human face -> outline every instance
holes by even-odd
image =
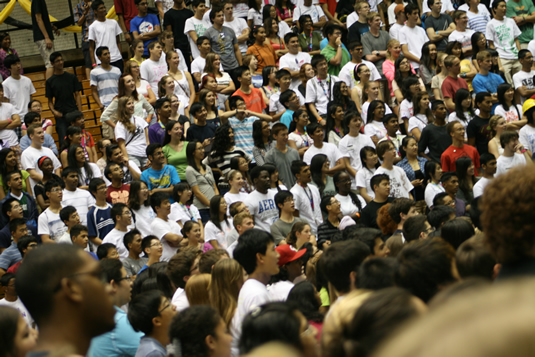
[[[162,148],[157,148],[154,152],[151,159],[154,163],[159,164],[161,165],[165,163],[165,156],[163,152]]]
[[[450,180],[442,184],[446,192],[451,195],[453,194],[454,196],[458,191],[459,185],[459,181],[457,177],[453,176]]]
[[[183,203],[188,202],[192,195],[192,193],[191,189],[188,185],[188,187],[183,190],[185,191],[179,192],[178,191],[179,201]],[[148,188],[147,191],[148,193]]]
[[[160,212],[167,217],[170,213],[171,204],[169,200],[167,199],[163,201],[162,200],[159,210]]]
[[[288,143],[288,130],[285,129],[278,132],[276,136],[275,134],[274,137],[278,144],[279,143],[285,145]]]
[[[233,177],[233,179],[229,180],[229,182],[231,186],[232,187],[239,190],[240,189],[243,187],[244,183],[243,176],[241,173],[242,172],[237,172]]]
[[[329,42],[334,44],[338,38],[342,37],[340,36],[342,35],[340,30],[336,30],[330,35],[328,35]]]
[[[224,21],[224,16],[223,11],[219,11],[221,12],[216,13],[214,19],[213,18],[213,23],[217,25],[223,25]]]
[[[216,356],[227,357],[231,357],[231,352],[232,336],[222,318],[220,321],[214,331],[214,336],[210,336],[208,340],[208,346],[210,350],[210,355]]]
[[[127,274],[127,273],[123,266],[121,269],[121,281],[115,282],[116,286],[116,292],[117,300],[120,304],[119,307],[129,302],[131,298],[131,294],[132,286],[133,282]]]
[[[377,154],[374,152],[368,151],[366,155],[366,161],[365,163],[368,168],[373,168],[377,164],[378,160]]]
[[[484,169],[486,174],[490,175],[494,175],[496,173],[497,165],[497,161],[495,160],[491,160],[485,165]]]
[[[436,0],[431,8],[432,11],[438,14],[439,12],[440,14],[441,10],[442,4],[440,0],[437,1]]]
[[[171,104],[170,102],[166,101],[158,111],[158,114],[162,115],[163,117],[167,117],[171,116],[172,113]]]
[[[234,131],[231,129],[229,129],[228,135],[230,143],[231,144],[233,145],[234,143]]]
[[[71,227],[77,224],[80,224],[80,218],[77,212],[73,212],[69,217],[68,223],[67,226],[71,226]]]
[[[248,218],[244,218],[241,225],[240,224],[238,232],[240,233],[240,234],[244,232],[249,229],[254,228],[254,222],[252,219]]]
[[[268,123],[264,121],[263,123],[262,121],[262,136],[266,138],[268,138],[271,134],[271,130]]]
[[[9,35],[2,40],[1,47],[6,50],[10,48],[11,46],[11,39]]]
[[[106,15],[107,14],[106,7],[103,3],[102,5],[98,6],[97,10],[95,15],[96,15],[97,18],[104,18]]]
[[[198,142],[196,145],[196,149],[194,153],[194,158],[198,160],[202,160],[204,157],[204,148],[202,144],[203,143]]]
[[[271,182],[269,173],[267,170],[263,170],[255,181],[255,185],[258,191],[262,193],[267,191],[270,187]]]
[[[435,116],[435,118],[439,119],[444,120],[447,114],[447,111],[445,106],[441,104],[439,104],[433,113]]]
[[[316,141],[316,140],[320,142],[321,141],[322,141],[324,136],[324,132],[322,128],[320,127],[319,126],[311,135],[313,140]]]
[[[6,163],[7,165],[16,169],[18,165],[18,161],[16,156],[14,152],[12,151],[11,151],[7,154],[6,159]]]
[[[430,100],[428,95],[423,95],[420,101],[420,107],[422,111],[427,110],[429,107]]]
[[[64,66],[64,61],[62,57],[60,56],[61,57],[57,57],[52,64],[54,68],[54,69],[58,70],[62,70]]]
[[[23,216],[23,211],[22,207],[18,201],[13,201],[11,204],[10,218],[22,218]]]
[[[135,54],[139,56],[142,56],[144,53],[144,47],[143,42],[141,42],[137,44],[135,48]]]
[[[225,18],[230,19],[233,17],[233,5],[230,3],[226,3],[224,7],[224,14]]]
[[[294,201],[293,197],[288,197],[284,202],[281,208],[282,211],[289,212],[294,212],[295,210],[295,199]]]
[[[379,92],[379,84],[376,82],[370,82],[367,89],[366,90],[370,98],[378,98]]]
[[[207,107],[212,107],[215,103],[216,97],[214,93],[212,92],[210,92],[206,95],[205,100],[206,103],[205,103]]]
[[[495,129],[498,132],[502,132],[506,127],[506,122],[504,118],[500,118],[497,122]]]
[[[129,61],[131,62],[130,71],[135,78],[139,78],[140,74],[140,68],[138,64],[134,61]],[[140,45],[142,46],[143,44],[141,43]]]
[[[302,112],[297,119],[297,125],[304,128],[305,127],[310,123],[308,114],[306,112]],[[268,126],[269,128],[269,125]]]
[[[157,239],[153,239],[149,247],[147,252],[148,255],[153,255],[157,257],[159,257],[162,255],[163,251],[163,246],[161,242]]]
[[[121,215],[121,219],[122,219],[124,224],[128,226],[129,225],[131,225],[132,221],[132,213],[129,208],[124,208],[124,209]]]
[[[363,54],[363,46],[355,46],[350,54],[354,57],[359,59],[362,58]]]
[[[85,154],[82,148],[80,147],[78,147],[75,152],[75,156],[78,163],[84,163],[85,161]]]
[[[181,124],[177,122],[173,127],[171,131],[168,132],[169,135],[173,138],[180,138],[181,140],[183,133],[182,126]]]
[[[371,74],[371,72],[369,68],[365,65],[361,65],[358,69],[358,74],[361,80],[362,81],[366,82],[369,81]]]
[[[31,141],[35,140],[35,142],[41,144],[41,146],[44,142],[44,137],[45,137],[43,129],[39,127],[34,130],[34,133],[31,139],[33,140]]]
[[[35,330],[31,329],[25,319],[21,316],[19,316],[14,341],[14,356],[21,357],[26,356],[33,348],[36,344],[37,340],[37,334]],[[15,284],[14,283],[14,278],[11,283]]]
[[[468,18],[466,14],[462,14],[456,21],[455,19],[456,24],[459,28],[464,29],[467,27],[468,22]]]
[[[387,247],[386,246],[384,241],[379,237],[375,238],[375,243],[373,251],[373,255],[376,257],[380,257],[382,258],[387,257],[390,252],[389,248]]]
[[[410,64],[409,62],[406,58],[402,60],[399,65],[399,70],[402,72],[409,72],[410,70]]]
[[[123,79],[125,88],[127,92],[133,92],[136,88],[136,84],[132,76],[130,75],[126,75]]]
[[[194,242],[198,243],[200,242],[201,232],[200,225],[198,224],[193,224],[193,225],[189,233],[188,234],[188,238],[192,239]],[[226,212],[226,208],[225,206],[225,210]]]
[[[349,192],[351,188],[351,181],[350,176],[346,173],[344,172],[339,175],[338,179],[339,180],[335,183],[338,188],[340,192],[344,194]]]
[[[486,96],[482,102],[478,103],[478,106],[480,110],[485,112],[490,113],[492,108],[492,97],[490,96]]]
[[[290,52],[294,54],[296,54],[300,49],[298,37],[292,37],[288,43],[287,46]]]
[[[119,148],[118,148],[113,151],[112,150],[112,154],[110,160],[116,163],[122,163],[124,160],[121,149]]]
[[[101,201],[105,201],[107,196],[107,187],[105,183],[98,186],[97,185],[96,192],[94,193],[96,198]]]
[[[475,168],[473,163],[471,163],[467,170],[467,175],[472,176],[475,174]],[[513,144],[513,149],[519,142],[517,138],[516,141],[513,141],[514,145]]]
[[[381,121],[382,117],[383,117],[385,112],[385,108],[384,105],[379,105],[375,108],[374,113],[374,120],[376,120]]]
[[[492,67],[492,59],[490,56],[486,58],[482,61],[479,61],[479,64],[481,68],[485,70],[490,71]]]
[[[81,138],[82,136],[81,131],[80,133],[76,133],[72,135],[69,136],[70,141],[71,139],[71,144],[80,144],[81,142]]]
[[[128,100],[128,102],[126,104],[126,113],[130,114],[128,115],[133,115],[135,106],[135,104],[133,100]]]
[[[20,74],[22,66],[20,61],[19,61],[15,63],[11,66],[11,73],[18,74]]]
[[[327,209],[329,213],[332,213],[336,215],[340,214],[340,202],[334,197],[332,197],[331,200],[331,204],[327,206]]]
[[[311,177],[310,166],[305,166],[303,167],[302,167],[299,175],[299,179],[300,183],[305,184],[311,182]]]
[[[387,49],[390,53],[394,59],[396,59],[400,56],[401,52],[401,47],[400,43],[396,41],[390,48],[387,48]]]
[[[380,182],[378,186],[375,186],[375,192],[376,196],[379,195],[383,195],[381,196],[385,197],[389,196],[390,192],[390,181],[388,180],[384,180]]]
[[[238,78],[240,82],[241,83],[245,85],[250,85],[251,81],[251,76],[250,69],[249,71],[248,69],[243,72],[241,77]]]
[[[162,51],[162,47],[160,43],[158,43],[152,48],[154,49],[150,50],[149,49],[150,55],[154,55],[155,58],[159,59],[161,56],[163,49]]]
[[[279,79],[279,82],[282,90],[284,90],[288,89],[291,83],[291,77],[289,76],[283,76],[283,77]]]
[[[513,87],[511,87],[504,93],[504,97],[507,103],[508,102],[512,102],[513,100],[514,95],[514,91]]]
[[[339,106],[336,110],[334,114],[334,119],[337,121],[341,121],[343,120],[344,112],[343,108]]]
[[[316,69],[319,75],[325,76],[327,73],[328,66],[327,61],[322,61],[318,63]]]
[[[46,193],[49,198],[51,202],[61,202],[62,200],[63,195],[61,187],[58,186],[51,189],[51,191],[46,192]]]
[[[239,161],[239,170],[242,172],[247,172],[249,170],[249,166],[247,160],[243,158],[240,158]]]
[[[388,133],[392,133],[389,135],[394,135],[399,129],[399,123],[397,119],[398,118],[392,118],[386,123],[385,127]]]
[[[458,141],[464,141],[465,130],[462,124],[459,123],[455,125],[453,129],[452,138]]]
[[[457,75],[460,73],[460,60],[461,59],[457,58],[452,62],[451,68],[450,66],[448,69],[452,74]],[[455,53],[454,54],[455,56]],[[460,57],[460,54],[459,55]]]
[[[209,53],[211,50],[211,45],[209,40],[204,40],[199,48],[201,53],[205,54]]]
[[[463,100],[462,100],[461,104],[463,108],[463,109],[467,110],[470,106],[472,102],[472,100],[470,96],[468,97]]]
[[[305,243],[310,241],[311,233],[311,229],[309,225],[307,223],[307,226],[306,224],[301,232],[296,232],[296,239],[297,237],[296,245],[297,247],[301,247]],[[299,269],[301,270],[301,266]],[[302,267],[302,262],[301,265]]]
[[[88,232],[86,231],[81,231],[79,235],[74,237],[73,242],[74,245],[77,245],[83,248],[84,249],[87,247],[88,243]]]
[[[52,160],[47,158],[48,159],[45,159],[41,167],[41,170],[44,172],[42,173],[51,174],[53,171],[53,165]]]
[[[124,172],[121,166],[119,165],[113,165],[111,169],[111,174],[112,180],[122,181],[124,177]]]
[[[70,173],[69,173],[66,178],[64,178],[65,183],[66,187],[67,188],[71,191],[75,190],[78,185],[79,181],[78,173],[74,172]]]
[[[164,50],[165,48],[169,49],[173,49],[174,47],[174,36],[172,35],[167,35],[169,36],[164,39]]]
[[[272,19],[276,19],[277,18],[277,14],[275,6],[272,6],[270,9],[270,16]]]
[[[315,72],[313,67],[307,63],[305,71],[305,76],[309,79],[314,77],[315,76]]]
[[[280,255],[275,249],[275,245],[273,242],[269,242],[266,248],[266,252],[264,255],[260,254],[261,258],[256,258],[262,260],[265,272],[271,275],[275,275],[279,273],[279,268],[278,263]]]
[[[506,10],[506,5],[505,1],[501,1],[498,5],[495,11],[495,12],[497,16],[501,17],[505,16]]]
[[[109,64],[111,60],[110,53],[108,50],[104,50],[103,52],[102,50],[101,56],[99,58],[103,63],[108,64]]]
[[[431,59],[436,59],[437,53],[437,49],[435,44],[430,44],[429,47],[429,54]]]
[[[19,239],[21,237],[28,234],[28,229],[26,224],[21,224],[23,225],[18,226],[14,232],[11,232],[13,237],[15,241]]]
[[[42,110],[42,106],[40,102],[38,101],[34,101],[31,106],[30,111],[39,113],[41,116]]]
[[[435,170],[434,179],[435,181],[439,181],[441,179],[443,172],[443,171],[440,165],[438,165]]]
[[[419,15],[419,10],[413,10],[413,12],[407,16],[407,21],[411,21],[415,23],[418,21]]]

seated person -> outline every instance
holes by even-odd
[[[36,112],[28,112],[24,117],[24,123],[27,128],[34,123],[41,123],[42,120],[40,114]],[[43,146],[48,148],[52,150],[55,155],[59,155],[58,150],[53,137],[49,134],[45,132],[44,137],[44,141]],[[21,151],[23,151],[31,145],[31,140],[27,134],[26,134],[21,138],[20,143]]]

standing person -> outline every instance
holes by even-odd
[[[251,88],[251,74],[249,68],[240,65],[234,72],[238,81],[241,85],[231,97],[237,97],[243,99],[247,110],[247,112],[252,112],[260,118],[264,118],[269,121],[273,120],[271,116],[263,114],[263,110],[267,108],[267,105],[264,100],[264,97],[260,89],[256,88]],[[232,98],[229,102],[230,109],[233,110],[231,103]]]
[[[441,87],[442,95],[445,104],[447,109],[452,113],[455,109],[455,101],[454,103],[455,94],[459,89],[463,88],[469,90],[467,82],[463,78],[459,77],[460,69],[460,59],[453,55],[448,55],[444,60],[444,65],[448,72],[447,76],[444,80]]]
[[[472,86],[475,94],[482,92],[490,92],[493,97],[493,103],[496,99],[497,91],[498,86],[504,82],[503,78],[499,75],[490,71],[493,65],[491,56],[488,51],[480,51],[477,55],[476,59],[479,67],[479,71],[476,75],[472,81]]]
[[[371,186],[375,196],[373,200],[369,202],[366,206],[362,211],[361,216],[361,221],[365,226],[373,228],[379,228],[377,222],[377,211],[385,205],[393,201],[394,197],[390,197],[390,179],[388,175],[384,174],[376,174],[370,179],[370,186]]]
[[[495,107],[495,114],[503,117],[508,124],[510,130],[513,129],[518,129],[525,125],[525,121],[522,117],[522,106],[519,104],[514,104],[514,88],[511,84],[507,83],[503,83],[498,86],[497,91],[497,95],[499,104]]]
[[[463,5],[459,6],[458,10],[466,11],[466,14],[468,18],[468,27],[474,31],[481,33],[485,36],[486,30],[486,26],[491,18],[487,5],[480,3],[480,0],[469,0]],[[477,49],[473,48],[474,52]]]
[[[265,162],[274,165],[279,172],[281,180],[286,187],[292,187],[295,183],[295,175],[290,167],[295,160],[300,160],[299,153],[294,149],[288,146],[288,129],[285,124],[280,123],[276,123],[273,127],[271,132],[276,142],[275,146],[268,151],[265,157]]]
[[[250,29],[245,19],[238,17],[234,17],[234,7],[232,3],[226,2],[223,9],[225,18],[224,22],[224,26],[231,28],[235,32],[242,56],[247,52],[248,45],[247,42],[249,38]],[[242,4],[235,4],[238,5],[244,5]]]
[[[100,63],[100,59],[94,57],[97,56],[96,51],[99,47],[108,47],[110,54],[110,64],[120,69],[121,73],[123,72],[124,66],[121,52],[120,35],[122,31],[117,21],[106,18],[107,12],[103,0],[94,0],[91,6],[96,15],[96,19],[89,28],[89,34],[90,54],[93,68]]]
[[[518,59],[522,67],[520,71],[519,71],[513,75],[513,81],[514,87],[520,99],[520,106],[524,103],[526,99],[530,98],[531,96],[535,94],[535,82],[533,79],[535,75],[535,70],[532,69],[533,63],[533,54],[528,50],[519,50]]]
[[[313,122],[317,122],[323,124],[326,122],[327,108],[328,103],[333,100],[333,92],[334,84],[339,81],[339,78],[328,73],[328,62],[324,55],[320,54],[314,56],[311,63],[312,67],[316,70],[317,75],[309,80],[306,87],[306,105],[312,116]]]
[[[425,164],[425,173],[427,184],[425,188],[424,195],[426,204],[429,209],[433,208],[433,201],[436,195],[445,191],[440,182],[443,172],[440,163],[433,161],[427,161]]]
[[[533,3],[525,0],[512,0],[514,1],[510,4],[507,3],[506,8],[506,12],[505,16],[510,19],[514,20],[515,24],[519,27],[521,33],[518,37],[521,49],[527,49],[528,43],[534,39],[534,30],[533,25],[535,21],[535,7]]]
[[[409,180],[406,174],[402,168],[392,165],[396,156],[396,149],[393,143],[389,141],[385,141],[378,144],[377,149],[378,158],[383,161],[382,165],[376,170],[376,175],[381,174],[387,174],[390,179],[390,197],[399,198],[407,198],[414,199],[410,192],[413,190],[414,186]]]
[[[138,14],[138,10],[135,5],[134,1],[128,0],[114,0],[113,2],[115,11],[117,15],[119,25],[124,34],[126,42],[131,45],[133,39],[132,36],[130,23],[133,18]]]
[[[132,223],[132,214],[129,208],[125,204],[121,203],[116,203],[112,208],[110,212],[111,217],[115,225],[113,229],[106,235],[102,241],[102,244],[110,243],[114,245],[121,260],[127,258],[129,254],[128,251],[124,245],[124,237],[129,231],[129,227]]]
[[[294,215],[298,216],[307,220],[310,225],[312,234],[317,235],[318,226],[323,223],[323,219],[320,206],[321,204],[321,196],[319,191],[316,186],[308,184],[312,181],[311,177],[310,166],[300,160],[296,160],[291,163],[291,169],[296,179],[296,182],[290,190],[293,195],[295,202],[295,211]]]
[[[144,47],[144,56],[148,56],[148,45],[152,42],[158,40],[158,36],[162,33],[160,23],[156,15],[148,13],[148,4],[147,0],[133,0],[138,10],[138,15],[130,21],[130,31],[135,41],[136,40],[142,40]]]
[[[464,144],[464,133],[465,131],[463,126],[460,122],[454,121],[447,125],[447,130],[452,139],[452,145],[446,150],[444,152],[441,157],[441,165],[444,172],[455,171],[456,167],[455,163],[458,158],[467,156],[471,158],[476,169],[480,167],[479,160],[479,155],[477,151],[473,146]]]
[[[369,26],[366,20],[367,16],[370,12],[370,7],[369,3],[365,2],[359,2],[355,4],[355,12],[358,18],[353,24],[348,24],[348,41],[359,41],[363,35],[369,31]]]
[[[418,156],[418,149],[417,140],[413,137],[408,136],[403,139],[402,147],[405,154],[405,158],[395,165],[402,168],[414,187],[412,194],[415,200],[418,201],[424,200],[424,190],[425,168],[426,159]]]
[[[153,93],[158,94],[158,83],[163,76],[167,73],[168,69],[165,59],[162,55],[162,45],[158,41],[154,41],[149,44],[147,48],[149,53],[149,58],[143,62],[140,66],[140,73],[141,77],[149,83]]]
[[[269,172],[261,166],[257,166],[251,170],[251,178],[255,187],[255,191],[251,192],[244,202],[255,219],[255,226],[266,232],[270,232],[270,227],[278,218],[278,211],[274,202],[275,193],[269,190],[271,184]]]
[[[342,45],[342,28],[339,26],[334,24],[330,24],[326,26],[325,31],[326,38],[328,39],[328,44],[321,50],[321,54],[324,56],[327,61],[328,65],[328,73],[334,76],[338,76],[341,70],[350,60],[350,56],[348,52]]]
[[[482,175],[473,187],[473,193],[474,199],[482,195],[483,195],[485,189],[489,183],[493,180],[496,173],[497,166],[497,162],[495,156],[489,153],[481,155],[480,160]]]
[[[40,236],[43,243],[54,243],[66,232],[67,228],[61,219],[59,214],[62,207],[61,200],[62,202],[63,194],[62,187],[58,181],[50,180],[45,185],[44,191],[50,202],[49,207],[40,214],[38,220],[38,229],[37,234]]]
[[[100,62],[100,65],[92,69],[90,74],[91,82],[90,80],[92,94],[93,98],[100,109],[102,113],[105,108],[109,106],[112,101],[118,94],[118,83],[121,76],[121,72],[118,67],[112,66],[111,63],[110,50],[105,46],[101,46],[96,49],[96,54]]]
[[[432,12],[425,18],[425,29],[430,41],[431,42],[436,45],[438,51],[444,52],[450,35],[455,29],[455,25],[450,15],[446,13],[441,13],[442,5],[442,0],[427,0],[427,3]]]
[[[124,246],[128,251],[129,255],[122,262],[129,276],[136,276],[138,273],[148,261],[150,259],[147,257],[139,257],[143,253],[142,244],[142,237],[141,233],[137,229],[133,229],[126,234],[123,239]]]
[[[480,155],[484,153],[488,152],[488,143],[492,138],[493,136],[489,126],[489,121],[491,116],[493,96],[488,92],[481,92],[476,94],[475,101],[475,105],[479,110],[479,114],[472,119],[468,125],[466,131],[467,131],[468,143],[476,148]]]
[[[405,7],[404,11],[407,18],[407,21],[404,27],[400,30],[399,35],[401,47],[404,56],[409,59],[414,70],[418,70],[421,54],[421,49],[424,43],[429,40],[425,30],[416,25],[419,18],[419,10],[417,5],[411,3]]]
[[[519,141],[518,132],[507,130],[501,134],[500,138],[501,144],[504,149],[504,151],[497,160],[497,165],[496,176],[504,174],[512,168],[516,166],[525,165],[533,165],[530,153]]]
[[[103,179],[99,178],[94,178],[89,185],[89,192],[92,194],[96,201],[95,205],[90,209],[87,215],[87,219],[88,235],[91,242],[97,246],[101,244],[106,235],[113,229],[115,225],[111,217],[111,210],[112,206],[106,201],[107,195],[107,188]]]
[[[200,53],[199,49],[197,45],[197,41],[199,37],[203,36],[206,29],[210,27],[210,24],[204,21],[203,20],[203,16],[206,10],[205,2],[201,0],[195,0],[192,4],[192,8],[194,12],[194,15],[186,20],[185,24],[184,31],[187,34],[192,56],[195,59],[199,57]]]
[[[456,25],[455,31],[450,34],[448,38],[448,42],[457,42],[461,43],[462,47],[461,53],[461,57],[470,59],[472,55],[473,51],[472,47],[471,38],[475,31],[469,28],[468,27],[468,18],[466,12],[458,10],[454,13],[453,17]]]
[[[87,190],[83,190],[78,187],[79,183],[78,173],[75,168],[68,167],[62,170],[61,176],[65,184],[65,186],[61,203],[63,207],[70,206],[75,207],[80,217],[81,222],[83,225],[87,225],[87,214],[89,210],[95,203],[95,199]]]
[[[447,131],[447,125],[446,120],[447,110],[442,100],[436,100],[432,102],[432,112],[435,119],[425,127],[421,133],[420,139],[418,142],[418,149],[419,155],[429,160],[432,160],[436,162],[440,162],[442,153],[452,144],[452,140]]]
[[[300,50],[299,41],[299,36],[292,31],[284,36],[284,41],[289,52],[281,57],[279,61],[279,69],[284,69],[290,72],[292,80],[290,87],[291,90],[296,90],[300,83],[300,69],[303,65],[307,63],[311,63],[311,57],[308,53],[299,51]]]
[[[266,32],[264,26],[255,26],[250,35],[250,37],[253,42],[248,48],[247,53],[255,56],[258,62],[257,65],[257,71],[261,73],[264,67],[271,66],[275,66],[279,58],[277,54],[273,48],[270,43],[266,43]]]
[[[310,136],[313,140],[313,144],[305,153],[303,157],[303,161],[310,164],[313,157],[317,154],[325,154],[329,158],[330,166],[328,174],[333,174],[338,171],[346,170],[346,163],[345,159],[347,155],[346,154],[342,154],[335,144],[329,143],[323,141],[324,135],[323,127],[318,122],[307,126]]]
[[[348,44],[348,50],[351,55],[351,61],[346,64],[340,71],[339,76],[340,80],[344,81],[351,91],[358,84],[358,80],[354,76],[354,70],[357,65],[364,64],[370,69],[371,73],[369,81],[377,81],[381,79],[381,75],[383,72],[383,66],[381,63],[380,73],[379,70],[373,63],[363,59],[363,46],[360,42],[354,41]],[[376,51],[369,49],[369,55]],[[389,53],[386,50],[385,53]]]
[[[362,43],[364,50],[363,54],[366,59],[374,64],[382,78],[383,76],[383,64],[387,56],[387,45],[391,38],[387,31],[381,30],[381,16],[376,12],[371,12],[367,17],[367,21],[370,27],[370,30],[362,36]],[[374,71],[373,68],[370,68],[373,75]]]
[[[141,176],[141,180],[146,183],[147,186],[151,195],[157,192],[162,192],[172,195],[174,185],[179,183],[180,179],[175,167],[170,165],[165,164],[166,159],[160,143],[154,143],[147,146],[146,151],[147,157],[150,161],[150,167],[144,171]]]
[[[90,79],[90,73],[92,66],[90,53],[89,48],[88,30],[90,25],[95,21],[95,14],[91,6],[91,1],[82,0],[74,7],[74,20],[76,24],[82,28],[81,37],[82,42],[81,47],[84,58],[84,63],[86,79]],[[117,6],[116,9],[117,12]]]
[[[518,52],[521,48],[520,46],[519,37],[522,33],[513,19],[506,17],[507,6],[505,0],[497,0],[492,3],[492,8],[494,11],[494,18],[487,23],[486,36],[490,48],[496,49],[499,55],[499,62],[504,73],[507,82],[512,83],[512,76],[521,69],[521,65],[517,60],[518,56]]]
[[[185,28],[186,21],[190,18],[194,16],[194,12],[187,8],[184,0],[174,0],[174,4],[172,8],[166,12],[163,19],[164,21],[164,26],[165,30],[173,32],[174,40],[174,47],[180,49],[184,57],[188,69],[190,68],[191,60],[191,50]]]
[[[123,97],[119,99],[118,106],[118,121],[115,128],[115,136],[122,151],[124,157],[133,161],[140,167],[144,167],[147,161],[146,152],[146,147],[150,144],[148,136],[148,125],[146,121],[134,115],[134,97]]]
[[[254,146],[254,141],[252,135],[253,123],[260,118],[253,116],[246,108],[245,100],[240,96],[235,95],[230,98],[229,103],[230,110],[236,110],[236,116],[229,118],[229,123],[234,133],[234,139],[236,146],[241,149],[251,158],[253,158],[253,154],[252,150]]]
[[[56,124],[56,128],[60,145],[62,144],[66,135],[67,124],[65,118],[66,114],[75,110],[82,111],[81,96],[82,86],[75,74],[68,73],[64,69],[64,61],[61,53],[55,52],[50,55],[50,63],[52,63],[53,69],[51,76],[46,81],[46,90],[45,95],[48,99],[48,106],[55,118]]]
[[[168,218],[171,210],[171,205],[168,195],[162,192],[157,192],[151,196],[151,206],[156,214],[156,218],[151,222],[151,229],[154,235],[157,236],[163,246],[163,253],[161,259],[163,261],[169,261],[175,254],[183,238],[180,234],[181,227],[176,222],[171,220]]]
[[[135,219],[135,226],[141,233],[143,237],[151,234],[150,227],[150,223],[155,218],[155,214],[151,207],[149,198],[150,196],[148,187],[146,183],[142,181],[137,180],[130,183],[130,190],[128,198],[128,205],[132,212]]]
[[[210,39],[212,51],[220,56],[222,66],[225,71],[231,74],[236,85],[237,76],[233,74],[233,70],[242,65],[242,56],[236,35],[232,29],[223,25],[225,20],[222,6],[216,4],[212,9],[209,15],[213,25],[205,31],[204,35]]]
[[[50,78],[54,71],[52,61],[50,59],[51,55],[54,51],[54,39],[53,30],[57,36],[61,35],[59,31],[50,21],[46,1],[44,0],[37,0],[31,2],[31,16],[32,22],[33,40],[38,48],[46,68],[46,79]]]
[[[397,0],[391,4],[392,8],[392,15],[390,15],[390,9],[388,9],[389,15],[389,22],[390,26],[389,33],[392,39],[399,40],[399,32],[404,25],[407,19],[405,15],[404,10],[405,6],[402,0]]]

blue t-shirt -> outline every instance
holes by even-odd
[[[1,268],[7,271],[8,268],[22,260],[22,256],[17,247],[17,245],[14,241],[11,245],[0,254],[0,268]]]
[[[132,32],[137,31],[140,35],[143,33],[148,33],[154,31],[155,26],[161,26],[157,16],[153,14],[148,14],[144,17],[135,16],[130,22],[130,29]],[[154,39],[143,40],[144,48],[144,55],[149,56],[148,49],[148,45],[152,42],[157,40],[157,38],[152,38]]]
[[[158,171],[155,170],[150,167],[144,171],[141,176],[141,180],[146,183],[150,191],[156,188],[167,188],[173,186],[181,181],[179,177],[175,167],[170,165],[165,165],[162,170]],[[169,202],[174,203],[171,197]]]
[[[103,208],[95,206],[92,207],[87,214],[87,218],[88,234],[89,237],[97,237],[103,240],[109,232],[114,229],[115,225],[111,216],[111,210],[112,206],[107,202],[107,208]]]
[[[289,130],[290,125],[293,120],[293,117],[294,111],[290,110],[291,109],[286,109],[285,113],[281,116],[280,122],[286,125]]]
[[[487,76],[477,73],[472,82],[472,86],[476,94],[482,92],[486,91],[492,94],[497,92],[497,86],[505,82],[500,75],[490,72]]]

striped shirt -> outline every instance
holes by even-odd
[[[99,98],[103,106],[107,107],[118,94],[118,82],[121,75],[121,71],[115,66],[111,66],[110,70],[106,70],[99,66],[91,70],[90,75],[90,85],[97,87]]]
[[[203,164],[210,166],[212,168],[216,168],[220,169],[223,175],[220,177],[220,181],[224,181],[227,174],[230,170],[230,163],[233,157],[241,157],[245,158],[249,162],[254,158],[248,155],[244,150],[236,147],[234,147],[232,151],[227,151],[221,156],[215,156],[215,152],[213,152],[203,160]]]
[[[490,16],[488,12],[484,12],[480,10],[477,15],[469,11],[466,12],[468,19],[468,27],[476,32],[482,32],[485,36],[486,32],[486,27],[487,23],[490,21]]]
[[[241,148],[245,153],[251,157],[253,157],[252,150],[254,146],[253,135],[252,136],[253,126],[254,122],[260,118],[253,116],[248,118],[244,118],[243,121],[240,120],[235,117],[229,118],[229,123],[232,128],[234,132],[235,143],[236,147]]]
[[[16,263],[22,260],[21,254],[19,251],[15,242],[13,242],[0,256],[0,268],[7,271],[7,269]]]
[[[99,207],[95,205],[90,210],[87,214],[87,218],[88,234],[91,237],[97,237],[103,239],[110,231],[114,229],[115,225],[111,216],[111,210],[112,206],[108,203],[106,203],[106,208]]]

